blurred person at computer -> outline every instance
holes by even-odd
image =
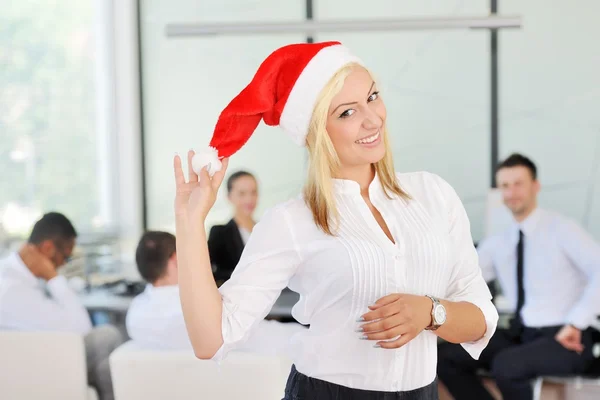
[[[77,233],[69,219],[62,214],[55,212],[49,212],[36,222],[27,243],[16,252],[9,255],[0,262],[0,330],[75,332],[84,336],[88,371],[88,383],[96,388],[102,400],[114,399],[108,359],[111,352],[122,343],[121,333],[114,327],[107,324],[93,328],[87,311],[80,301],[77,295],[69,286],[65,277],[60,275],[58,269],[68,262],[76,243]]]
[[[496,174],[497,184],[505,203],[515,220],[506,231],[486,239],[478,245],[479,262],[486,281],[498,280],[503,293],[516,312],[507,329],[498,329],[478,360],[473,359],[457,345],[445,343],[439,347],[438,376],[457,400],[471,399],[484,400],[494,398],[484,389],[475,372],[482,368],[490,371],[505,399],[518,400],[533,399],[531,380],[538,376],[579,374],[585,372],[593,360],[593,327],[600,312],[600,245],[574,221],[555,212],[539,208],[537,199],[540,188],[535,164],[528,158],[514,153],[498,166]]]
[[[192,350],[186,329],[179,294],[176,246],[175,236],[167,232],[149,231],[144,234],[140,240],[136,250],[136,261],[139,273],[148,284],[144,292],[134,298],[129,308],[126,318],[126,325],[129,337],[142,348],[160,350]],[[295,323],[281,323],[274,321],[263,320],[259,324],[256,334],[252,335],[240,350],[272,355],[286,355],[288,342],[295,333],[305,329],[302,325]]]
[[[256,179],[252,174],[246,171],[237,171],[228,178],[226,186],[228,199],[233,207],[233,217],[226,225],[216,225],[211,228],[208,240],[208,247],[216,281],[219,286],[229,279],[240,259],[242,252],[255,224],[253,216],[258,200],[258,187]]]

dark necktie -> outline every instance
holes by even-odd
[[[524,236],[522,231],[519,231],[519,241],[517,247],[517,305],[515,315],[516,321],[517,319],[521,325],[522,323],[522,319],[520,314],[525,301],[524,282],[523,283],[524,277]]]

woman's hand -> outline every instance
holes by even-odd
[[[188,181],[186,182],[183,172],[181,159],[177,154],[174,158],[174,169],[176,185],[175,210],[176,218],[184,217],[185,218],[203,222],[215,202],[218,190],[221,184],[227,168],[228,163],[228,159],[222,159],[222,169],[214,174],[211,179],[205,167],[201,170],[200,177],[193,171],[192,164],[192,159],[195,153],[192,149],[187,154],[188,170]]]
[[[378,340],[375,346],[390,349],[398,348],[404,345],[414,338],[423,330],[431,324],[431,311],[433,306],[432,301],[428,297],[406,294],[392,294],[379,299],[375,304],[369,307],[371,311],[363,315],[362,319],[368,322],[360,327],[359,331],[364,332],[363,339],[374,340]]]

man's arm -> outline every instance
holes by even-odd
[[[580,271],[586,275],[588,282],[578,301],[570,311],[567,318],[567,323],[571,324],[581,330],[585,329],[594,323],[594,322],[600,314],[600,244],[593,239],[587,232],[573,221],[568,221],[560,227],[560,237],[559,244],[567,256]]]
[[[494,269],[493,258],[493,251],[497,244],[493,237],[491,238],[487,238],[483,240],[479,243],[477,247],[478,259],[479,265],[482,271],[482,275],[484,279],[488,284],[488,285],[496,279],[496,274]]]

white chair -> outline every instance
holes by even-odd
[[[564,385],[568,385],[572,386],[576,390],[581,390],[583,386],[600,386],[600,378],[595,378],[578,376],[566,377],[552,377],[548,376],[546,377],[539,377],[534,380],[533,384],[534,400],[542,400],[542,391],[543,383],[545,382]]]
[[[115,350],[110,358],[112,380],[116,400],[162,400],[166,399],[223,400],[255,399],[266,400],[279,400],[283,398],[286,380],[291,367],[291,362],[281,357],[239,352],[233,352],[219,365],[214,361],[197,359],[191,351],[154,351],[141,349],[130,341]]]
[[[85,351],[83,339],[80,335],[70,333],[0,331],[0,399],[36,400],[41,399],[84,400],[98,400],[96,391],[87,385],[87,375]]]

